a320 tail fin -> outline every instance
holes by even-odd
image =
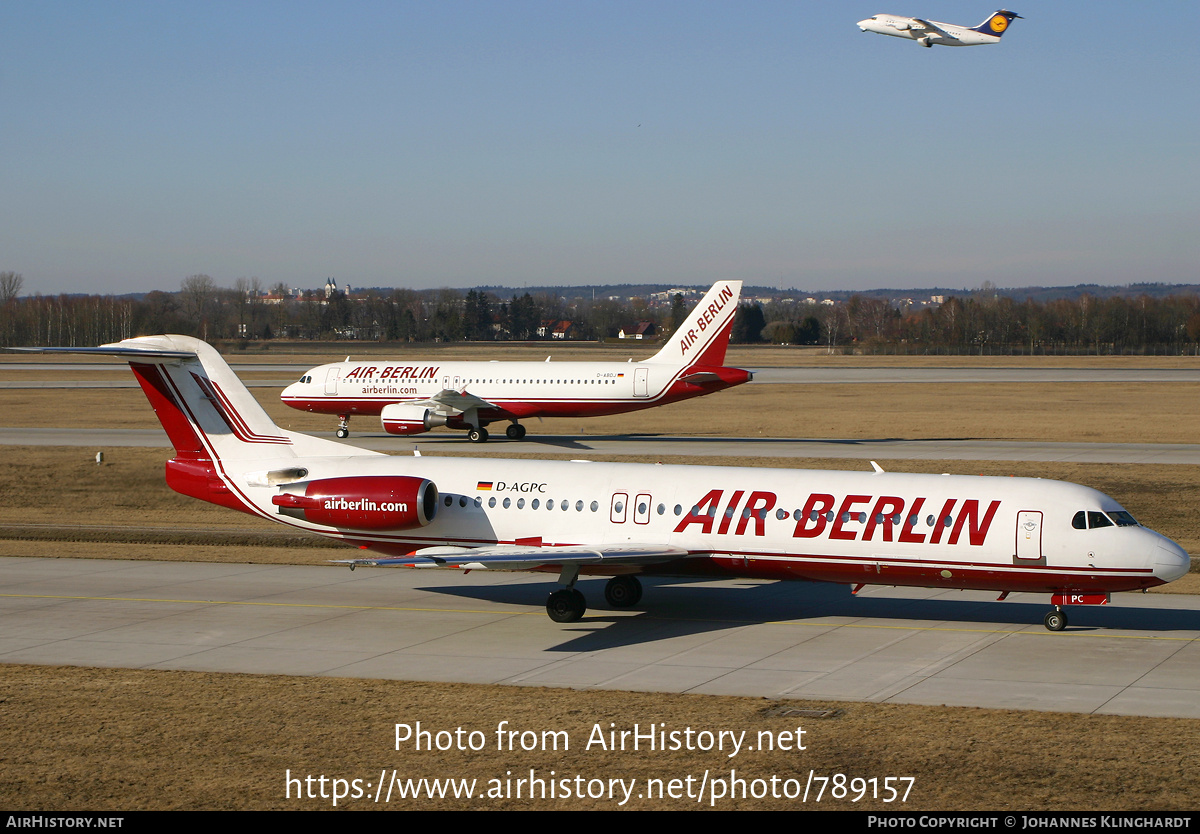
[[[1013,19],[1023,19],[1020,15],[1007,10],[1002,9],[996,11],[986,20],[972,30],[988,35],[994,36],[1000,38],[1007,29]]]
[[[342,444],[278,428],[216,350],[197,338],[174,335],[135,338],[93,348],[42,348],[35,351],[115,356],[127,360],[177,453],[167,464],[167,483],[178,492],[248,512],[253,510],[231,490],[230,471],[244,471],[267,462],[277,464],[300,457],[346,456],[349,450]]]
[[[657,354],[645,362],[687,365],[723,366],[742,285],[742,281],[725,281],[714,284],[685,320],[671,336]]]

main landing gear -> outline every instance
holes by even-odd
[[[476,427],[472,426],[468,431],[467,436],[472,443],[479,443],[486,442],[490,436],[488,431],[484,426]],[[515,421],[513,421],[505,430],[506,437],[511,440],[522,440],[526,435],[526,428]]]
[[[554,622],[563,623],[577,622],[586,611],[586,600],[582,592],[572,587],[558,590],[550,594],[546,606],[548,615]]]
[[[559,580],[567,587],[554,591],[549,595],[546,605],[548,616],[556,623],[569,623],[579,621],[587,610],[585,596],[573,586],[578,577],[578,566],[564,566]],[[606,602],[614,608],[628,608],[638,604],[642,597],[642,586],[639,579],[632,575],[619,575],[611,578],[606,584],[604,593]]]
[[[347,438],[349,434],[349,424],[350,414],[341,414],[338,415],[340,422],[336,434],[337,437],[343,439]]]
[[[627,608],[637,605],[642,599],[642,587],[638,578],[633,575],[621,575],[613,577],[606,583],[604,593],[606,602],[611,606],[617,608]]]

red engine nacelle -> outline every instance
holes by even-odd
[[[280,513],[321,525],[362,530],[399,530],[425,526],[435,518],[438,505],[437,487],[427,479],[405,476],[362,476],[324,479],[308,482],[304,492],[284,492],[271,498]]]
[[[447,425],[447,416],[435,413],[423,406],[418,406],[401,403],[395,403],[384,407],[381,411],[381,420],[384,431],[392,434],[407,435],[422,433],[429,431],[435,427]]]

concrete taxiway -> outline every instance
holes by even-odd
[[[738,580],[707,582],[648,580],[641,610],[609,610],[603,602],[602,579],[579,583],[594,607],[577,624],[557,625],[545,616],[544,599],[555,583],[542,576],[330,567],[20,558],[0,558],[0,662],[467,682],[949,705],[1200,718],[1200,597],[1119,593],[1107,607],[1069,608],[1071,624],[1063,633],[1048,633],[1041,625],[1046,599],[1019,594],[1000,604],[989,594],[869,588],[853,598],[844,586]]]

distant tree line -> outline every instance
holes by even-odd
[[[638,321],[651,320],[669,331],[686,316],[687,307],[681,297],[656,310],[641,298],[628,302],[605,298],[564,298],[526,293],[507,298],[482,290],[365,290],[349,296],[343,291],[308,290],[296,294],[280,283],[265,291],[256,279],[239,279],[232,288],[222,288],[208,275],[192,275],[183,280],[179,292],[153,291],[140,297],[70,294],[21,296],[22,276],[0,272],[0,345],[93,345],[151,333],[178,333],[210,340],[258,341],[279,339],[432,342],[531,340],[595,340],[611,338]]]
[[[814,345],[870,353],[1022,355],[1051,354],[1196,354],[1200,345],[1200,295],[1186,294],[1154,298],[1149,296],[1098,298],[1089,294],[1041,302],[1017,300],[985,291],[968,295],[946,297],[941,304],[903,310],[885,300],[852,295],[845,303],[830,304],[778,301],[763,305],[743,303],[733,332],[736,342]]]
[[[168,332],[197,336],[211,341],[320,340],[352,339],[395,342],[436,342],[574,339],[599,340],[615,337],[621,329],[641,321],[654,321],[660,334],[670,334],[693,306],[678,295],[656,306],[643,298],[563,298],[544,293],[504,296],[488,290],[369,290],[352,294],[314,290],[293,295],[280,283],[265,291],[256,279],[239,279],[231,289],[218,286],[207,274],[186,277],[178,292],[154,291],[140,297],[63,294],[55,296],[21,295],[24,278],[15,272],[0,272],[0,345],[94,345],[139,335]],[[946,298],[941,304],[901,308],[887,300],[857,295],[835,304],[786,299],[742,303],[733,324],[732,341],[742,344],[817,345],[831,350],[876,353],[1061,354],[1200,353],[1200,294],[1100,298],[1085,293],[1073,298],[1022,302],[985,290]]]

